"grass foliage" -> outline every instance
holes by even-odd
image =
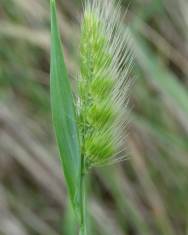
[[[51,53],[51,79],[50,88],[51,102],[53,122],[60,154],[60,156],[70,195],[73,206],[76,208],[78,207],[79,195],[79,189],[81,173],[81,158],[79,141],[78,130],[76,124],[76,111],[74,105],[73,97],[66,69],[64,62],[64,58],[62,49],[60,36],[57,22],[56,9],[56,4],[54,0],[52,0],[51,3]]]

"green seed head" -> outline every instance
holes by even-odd
[[[82,149],[82,155],[85,159],[87,167],[99,165],[117,158],[120,157],[123,152],[123,139],[126,120],[127,122],[126,112],[128,77],[128,69],[131,61],[131,57],[129,53],[127,36],[121,29],[120,13],[118,9],[114,7],[113,3],[106,0],[101,1],[97,0],[92,2],[88,0],[86,4],[82,24],[80,48],[80,68],[79,91],[79,99],[78,101],[80,134]]]

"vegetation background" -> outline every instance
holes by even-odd
[[[88,180],[90,198],[88,202],[88,222],[91,235],[188,235],[188,4],[187,0],[134,0],[130,1],[122,0],[122,12],[124,13],[129,5],[128,11],[124,20],[131,28],[135,55],[136,59],[134,71],[136,79],[130,94],[131,122],[129,126],[128,147],[128,160],[115,165],[93,170],[92,175]],[[65,187],[53,134],[49,101],[49,57],[50,47],[49,0],[0,0],[0,235],[76,235],[76,230],[71,209],[67,200]],[[79,38],[79,25],[82,8],[81,0],[58,0],[59,19],[65,53],[65,57],[73,84],[77,65]]]

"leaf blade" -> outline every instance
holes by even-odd
[[[81,161],[79,140],[78,136],[78,132],[76,122],[75,110],[71,88],[68,78],[66,67],[64,61],[64,57],[61,43],[60,34],[58,29],[56,9],[55,1],[51,0],[51,60],[50,83],[51,102],[52,116],[55,133],[58,146],[59,147],[60,157],[66,181],[72,204],[74,208],[78,206],[79,200],[78,202],[80,180],[81,172]]]

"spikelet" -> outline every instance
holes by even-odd
[[[127,104],[128,100],[127,93],[130,83],[128,79],[132,60],[132,55],[129,46],[129,41],[128,32],[121,28],[121,17],[119,5],[115,7],[113,1],[103,0],[86,0],[84,15],[82,22],[80,46],[80,69],[79,84],[78,113],[81,147],[82,155],[85,160],[86,168],[118,160],[125,157],[125,128],[127,121]]]

